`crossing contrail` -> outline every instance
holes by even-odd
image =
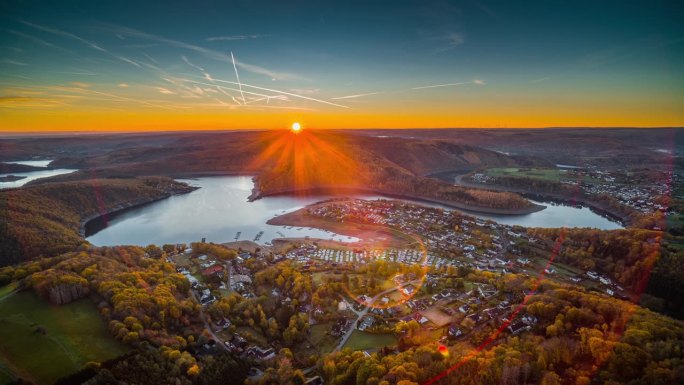
[[[231,54],[232,64],[233,64],[237,79],[240,92],[242,97],[243,103],[247,103],[246,102],[243,91],[242,90],[242,85],[239,78],[238,72],[236,66],[234,57],[232,52],[231,50]]]

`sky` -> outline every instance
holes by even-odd
[[[0,4],[0,131],[101,131],[249,129],[285,128],[297,120],[306,128],[611,127],[684,126],[684,4],[680,1],[529,1],[521,2],[474,0],[452,1],[151,1],[29,1],[4,0]]]

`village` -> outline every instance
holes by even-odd
[[[534,237],[522,228],[507,226],[446,210],[387,200],[341,199],[314,205],[304,209],[309,216],[344,223],[354,222],[387,226],[411,235],[417,240],[403,248],[358,246],[342,243],[320,246],[315,239],[291,239],[277,247],[255,245],[250,250],[237,248],[231,258],[222,259],[209,252],[198,251],[196,244],[168,257],[191,284],[193,294],[202,307],[203,320],[212,337],[206,345],[205,349],[225,349],[265,364],[275,357],[283,343],[270,340],[259,330],[243,320],[241,314],[216,319],[208,314],[220,299],[238,295],[239,300],[261,305],[265,299],[293,307],[308,320],[306,335],[292,350],[302,367],[308,366],[304,357],[349,348],[370,354],[381,349],[397,349],[406,342],[420,338],[447,344],[475,344],[485,336],[497,332],[515,334],[532,330],[537,322],[534,316],[525,312],[523,305],[535,296],[536,283],[544,278],[566,284],[583,286],[610,296],[620,297],[625,290],[607,276],[595,271],[582,271],[558,264],[549,264],[547,258],[552,246],[549,241]],[[271,282],[256,283],[256,276],[265,269],[284,264],[291,266],[312,283],[312,295],[295,295]],[[329,298],[319,299],[333,287],[342,288]],[[319,381],[321,377],[313,376],[310,380]]]
[[[669,195],[673,180],[673,173],[651,171],[645,175],[638,171],[620,170],[603,170],[594,165],[585,168],[564,166],[557,170],[535,169],[513,169],[509,172],[503,172],[507,176],[555,180],[564,185],[580,188],[582,193],[590,197],[610,196],[615,199],[621,204],[642,213],[648,214],[657,211],[668,211],[668,206],[662,198]],[[498,184],[499,172],[490,172],[486,170],[470,174],[469,179],[476,183],[485,184]],[[634,182],[639,179],[639,183]]]

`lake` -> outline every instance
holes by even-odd
[[[331,196],[310,196],[304,197],[284,196],[268,197],[252,202],[247,201],[253,186],[252,178],[245,176],[203,177],[202,178],[182,181],[202,188],[187,194],[175,196],[114,215],[105,228],[92,234],[86,234],[89,242],[98,246],[128,244],[139,245],[194,242],[205,238],[209,242],[228,242],[236,240],[253,240],[261,233],[257,243],[266,243],[276,238],[291,237],[310,237],[350,242],[358,239],[318,229],[267,225],[266,221],[272,217],[299,209],[309,204],[326,199]],[[619,224],[602,217],[588,209],[544,203],[546,209],[530,214],[516,216],[468,214],[496,221],[503,224],[530,227],[593,227],[601,229],[611,229],[622,228]],[[357,195],[360,199],[379,199],[379,196]]]
[[[71,169],[46,169],[44,170],[39,170],[28,172],[17,172],[0,174],[0,177],[8,176],[11,175],[25,177],[15,181],[0,182],[0,189],[13,188],[20,187],[31,181],[42,178],[50,177],[70,173],[77,170]],[[47,167],[52,160],[28,160],[24,161],[17,161],[3,162],[10,164],[19,164],[37,167]]]
[[[201,188],[188,194],[175,196],[124,212],[113,217],[106,228],[92,235],[86,234],[89,242],[99,246],[125,244],[139,245],[195,242],[205,238],[207,242],[223,243],[236,240],[237,233],[241,232],[237,240],[253,240],[263,231],[257,242],[262,244],[271,241],[275,238],[292,237],[308,237],[344,241],[357,241],[358,239],[318,229],[284,226],[276,226],[265,224],[269,219],[277,215],[296,210],[315,202],[329,198],[330,196],[299,197],[287,196],[270,197],[251,202],[246,201],[253,187],[252,178],[247,176],[227,176],[225,177],[208,177],[190,180],[178,180]]]

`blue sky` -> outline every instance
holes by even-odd
[[[155,117],[165,108],[204,111],[222,121],[233,114],[243,123],[250,113],[267,126],[280,119],[291,119],[284,111],[308,111],[313,123],[332,127],[329,120],[349,118],[350,126],[361,125],[360,119],[378,123],[367,126],[396,126],[400,116],[414,122],[439,117],[434,126],[511,126],[588,125],[680,125],[684,119],[684,30],[682,23],[684,8],[680,2],[597,1],[527,1],[523,5],[508,1],[346,1],[342,2],[216,1],[173,2],[9,1],[0,4],[0,93],[0,106],[12,114],[0,129],[41,128],[36,115],[88,114],[109,109]],[[216,85],[219,80],[234,82],[240,77],[236,91]],[[231,53],[235,56],[238,76],[232,62]]]

